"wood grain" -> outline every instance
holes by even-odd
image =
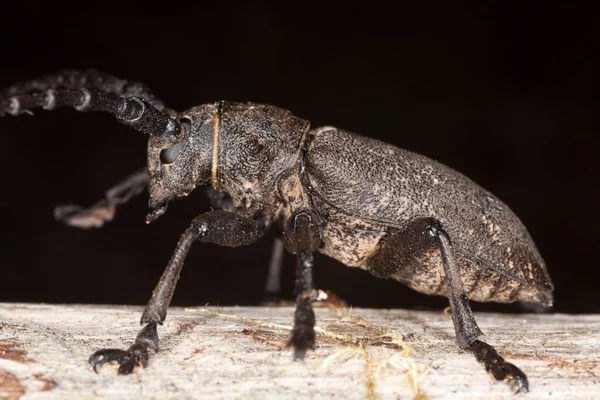
[[[143,307],[71,305],[0,304],[0,399],[60,399],[73,398],[150,399],[310,399],[319,398],[364,399],[387,398],[476,399],[515,398],[507,384],[494,382],[470,353],[460,350],[454,340],[453,326],[449,316],[441,312],[392,310],[316,308],[318,328],[318,348],[303,362],[293,362],[291,350],[285,349],[293,317],[293,308],[287,307],[171,308],[165,325],[159,328],[161,351],[153,356],[147,369],[137,369],[131,376],[117,376],[114,368],[106,366],[96,375],[86,362],[92,351],[107,347],[126,348],[134,339]],[[486,340],[507,359],[520,367],[529,376],[531,392],[517,397],[531,399],[600,399],[600,315],[516,315],[475,313]]]

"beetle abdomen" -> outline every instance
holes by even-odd
[[[450,236],[467,292],[471,292],[474,300],[507,302],[516,300],[552,303],[551,284],[544,262],[525,227],[510,209],[497,198],[455,170],[422,156],[379,141],[334,128],[325,127],[315,130],[306,157],[306,168],[314,194],[330,207],[359,221],[363,225],[381,226],[381,230],[405,229],[414,221],[426,218],[438,220]],[[422,255],[413,265],[403,265],[404,272],[394,277],[417,290],[433,294],[443,294],[445,290],[442,284],[434,285],[436,273],[443,282],[443,269],[438,251]],[[362,252],[356,258],[365,260],[377,251],[377,245],[373,249],[358,248],[350,243],[346,252]],[[330,232],[337,233],[346,222],[326,218]],[[324,248],[325,253],[346,262],[340,251],[335,252]],[[357,243],[366,243],[356,238]],[[327,246],[328,237],[323,240]],[[365,233],[355,232],[364,237]]]

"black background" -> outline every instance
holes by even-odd
[[[596,13],[573,2],[523,2],[517,6],[504,2],[412,2],[392,8],[371,2],[293,6],[260,2],[131,3],[125,1],[70,4],[22,2],[1,6],[0,87],[65,68],[96,68],[120,77],[144,82],[173,109],[179,110],[220,99],[272,103],[311,121],[313,126],[333,125],[384,140],[438,160],[466,174],[506,202],[526,224],[546,261],[556,285],[556,312],[598,312],[599,249],[598,186],[599,29]],[[67,109],[51,112],[36,110],[36,116],[0,119],[2,244],[0,259],[0,301],[145,304],[179,237],[194,216],[209,209],[201,191],[171,205],[167,214],[151,225],[145,225],[146,195],[119,209],[118,217],[101,230],[80,231],[53,221],[53,206],[69,201],[88,205],[98,200],[109,187],[145,163],[145,137],[102,114],[86,114]],[[207,244],[196,245],[188,258],[174,300],[175,305],[255,304],[261,301],[271,246],[271,236],[250,247],[231,250]],[[378,279],[319,255],[315,267],[316,281],[320,288],[332,290],[355,306],[394,307],[445,307],[445,299],[420,295],[398,283]],[[286,258],[284,292],[290,298],[293,284],[293,258]],[[476,304],[473,308],[518,311],[519,307]]]

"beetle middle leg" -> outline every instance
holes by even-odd
[[[267,278],[264,291],[266,299],[278,299],[281,295],[281,274],[283,266],[284,252],[285,249],[283,240],[279,238],[275,238],[273,242],[269,264]]]
[[[202,242],[214,243],[222,246],[233,247],[248,245],[256,241],[264,232],[266,226],[263,222],[246,218],[224,211],[218,210],[205,213],[194,219],[190,226],[182,236],[142,315],[140,322],[144,326],[139,332],[133,345],[126,350],[110,349],[104,349],[97,351],[89,358],[89,362],[95,370],[104,363],[119,364],[118,374],[130,374],[137,365],[147,366],[149,356],[148,348],[158,352],[159,342],[157,331],[157,325],[162,325],[166,317],[168,307],[170,303],[186,257],[193,243],[198,240]]]
[[[314,349],[315,337],[315,316],[312,304],[318,298],[313,281],[313,253],[318,247],[320,243],[320,235],[313,215],[307,211],[300,211],[293,214],[285,225],[284,237],[286,248],[297,256],[295,293],[296,297],[296,308],[294,318],[294,326],[288,346],[294,347],[294,359],[303,359],[308,349]]]
[[[380,246],[379,251],[367,261],[367,266],[370,272],[379,277],[387,277],[398,276],[407,265],[414,265],[416,258],[433,249],[440,249],[445,279],[446,291],[449,301],[458,344],[463,348],[471,350],[479,362],[483,363],[487,371],[497,380],[507,381],[517,392],[528,390],[528,381],[526,375],[516,366],[504,360],[491,345],[477,339],[482,333],[476,322],[459,273],[459,267],[455,260],[450,238],[439,221],[429,218],[425,218],[415,221],[403,230],[391,230]]]

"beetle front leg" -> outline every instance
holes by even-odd
[[[457,341],[462,348],[469,348],[479,362],[483,363],[487,371],[497,380],[505,380],[512,386],[516,393],[523,391],[528,391],[528,381],[526,375],[516,366],[504,360],[491,345],[477,339],[482,334],[476,322],[471,309],[468,297],[464,291],[459,269],[454,257],[450,239],[439,222],[435,221],[429,226],[428,232],[439,241],[446,278],[447,291],[454,323]]]
[[[264,293],[265,295],[264,301],[271,301],[278,300],[281,295],[281,271],[282,271],[285,248],[283,240],[277,237],[274,240],[268,270]],[[211,187],[207,187],[206,191],[209,200],[213,208],[233,212],[235,209],[232,199],[227,193],[218,191]]]
[[[186,257],[193,243],[197,240],[204,242],[214,243],[222,246],[235,247],[247,245],[256,241],[264,232],[265,228],[264,223],[246,218],[224,211],[212,211],[201,215],[193,220],[190,226],[182,236],[142,315],[140,323],[144,326],[138,334],[133,345],[128,350],[104,349],[97,351],[88,359],[95,372],[103,363],[119,364],[118,374],[130,374],[138,364],[146,368],[148,361],[148,347],[156,352],[159,348],[159,341],[157,331],[157,325],[162,325],[166,317],[168,307],[170,303]]]
[[[296,297],[296,307],[294,319],[294,327],[288,345],[294,348],[294,360],[303,359],[308,349],[314,350],[315,338],[315,315],[311,304],[317,299],[317,292],[314,287],[313,280],[313,253],[318,247],[320,243],[320,235],[313,216],[307,211],[301,211],[294,214],[287,223],[284,235],[286,247],[289,251],[297,255],[295,293]]]

